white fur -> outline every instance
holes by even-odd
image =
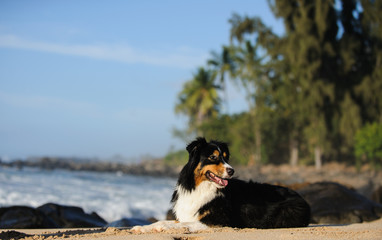
[[[132,228],[133,233],[134,232],[140,233],[155,232],[160,232],[168,230],[179,230],[177,229],[183,230],[187,230],[190,232],[195,232],[209,228],[208,227],[208,226],[200,222],[185,222],[165,221],[159,221],[150,225],[142,226],[136,226]]]
[[[220,195],[217,192],[217,187],[215,183],[208,181],[203,181],[193,190],[191,192],[186,190],[181,186],[178,185],[176,189],[178,194],[178,198],[173,207],[174,213],[179,222],[194,222],[199,221],[199,216],[198,211],[201,207],[215,198]]]
[[[232,170],[232,167],[227,163],[223,160],[224,165],[225,169],[225,170],[223,174],[224,175],[220,177],[225,178],[229,178],[232,176],[229,176],[226,170],[228,169],[226,168],[231,168]]]

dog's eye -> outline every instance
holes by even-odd
[[[209,158],[211,159],[209,160],[216,161],[217,159],[218,158],[214,155],[211,155]]]

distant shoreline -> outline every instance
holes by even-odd
[[[234,166],[235,170],[235,177],[245,180],[252,180],[258,182],[262,182],[285,185],[295,185],[325,181],[331,181],[339,183],[352,188],[372,200],[372,193],[382,186],[382,170],[377,171],[369,166],[365,166],[359,171],[353,166],[337,163],[328,163],[323,165],[322,169],[318,171],[312,166],[298,166],[292,167],[286,164],[281,165],[243,166]],[[69,158],[52,158],[46,157],[32,160],[17,160],[10,162],[4,162],[0,161],[0,167],[13,167],[21,169],[25,167],[33,167],[48,170],[60,169],[72,171],[84,171],[127,174],[138,176],[166,177],[177,178],[182,166],[172,165],[167,165],[163,159],[146,160],[139,163],[128,163],[97,161],[80,161]]]
[[[129,163],[131,164],[115,162],[97,161],[78,161],[68,158],[53,158],[45,157],[34,160],[17,160],[9,162],[4,162],[0,161],[0,166],[9,167],[13,167],[21,169],[25,167],[33,167],[47,170],[62,169],[72,171],[81,171],[104,172],[119,172],[125,174],[150,176],[157,177],[169,177],[176,178],[180,170],[180,167],[170,166],[166,165],[163,160],[159,159],[149,160],[143,161],[139,163]]]

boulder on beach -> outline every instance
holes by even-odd
[[[376,202],[378,203],[382,203],[382,186],[380,186],[372,192],[372,196],[371,199]]]
[[[60,226],[57,224],[40,211],[30,207],[22,206],[14,206],[10,207],[6,207],[0,208],[0,229],[9,229],[11,228],[18,229],[45,228],[56,228]]]
[[[364,196],[351,189],[348,188],[340,184],[332,182],[320,182],[307,185],[296,191],[311,205],[311,222],[321,224],[341,224],[360,223],[366,221],[372,221],[382,217],[382,205],[368,199]]]
[[[90,214],[85,213],[83,209],[79,207],[71,206],[65,206],[52,203],[47,203],[37,208],[37,210],[41,211],[47,216],[52,219],[61,227],[65,228],[82,227],[102,227],[108,223],[103,219],[96,213],[94,212]]]
[[[82,208],[71,206],[65,206],[49,203],[41,206],[35,209],[27,206],[17,206],[0,208],[0,229],[8,229],[15,228],[13,229],[28,228],[67,228],[90,227],[103,227],[108,223],[95,213],[87,214]]]

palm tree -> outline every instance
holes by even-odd
[[[200,67],[192,79],[184,84],[183,90],[179,93],[178,98],[178,102],[175,107],[175,111],[177,114],[181,114],[185,115],[189,117],[189,126],[191,131],[196,130],[198,135],[204,134],[201,132],[199,127],[201,126],[203,122],[217,116],[221,102],[217,90],[221,88],[215,84],[216,72],[209,70],[207,70],[202,67]]]
[[[211,57],[207,62],[208,65],[212,67],[212,68],[216,73],[217,78],[219,79],[219,83],[224,94],[224,101],[226,108],[226,112],[229,112],[228,99],[228,95],[226,85],[226,77],[227,73],[231,75],[231,78],[234,71],[234,66],[230,51],[230,48],[224,45],[221,53],[215,52],[216,51],[211,52]]]
[[[248,165],[253,165],[261,162],[262,135],[261,130],[262,112],[264,109],[267,84],[268,84],[268,78],[261,63],[262,59],[257,53],[257,47],[248,40],[244,41],[236,46],[231,46],[232,56],[235,66],[232,74],[235,78],[234,79],[240,83],[246,91],[248,103],[252,120],[254,133],[253,131],[254,138],[253,143],[254,147],[250,156],[248,163]]]

